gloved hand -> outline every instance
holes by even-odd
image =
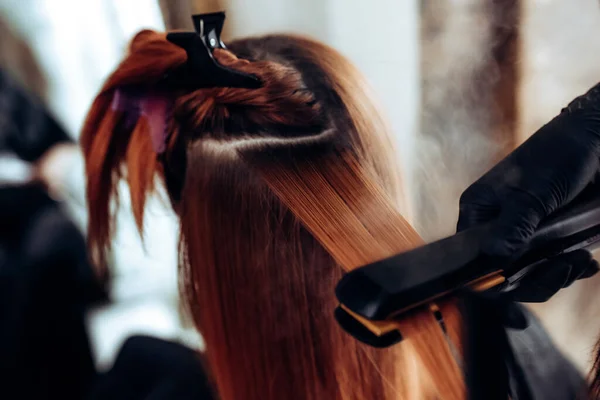
[[[478,299],[481,306],[487,308],[489,312],[502,326],[517,329],[525,329],[528,325],[528,320],[523,314],[523,308],[515,302],[536,303],[547,301],[560,290],[569,286],[576,280],[593,276],[598,270],[598,262],[593,259],[589,251],[583,250],[577,250],[570,253],[563,254],[539,264],[520,281],[517,287],[508,292],[498,292],[493,289],[483,293],[469,293],[467,297]]]
[[[524,143],[467,189],[461,196],[458,231],[487,222],[495,221],[489,235],[484,241],[482,249],[488,255],[509,257],[515,255],[527,244],[541,220],[560,207],[571,201],[585,188],[596,179],[600,171],[600,85],[596,85],[589,92],[570,103],[560,114],[534,134]],[[545,301],[562,288],[568,286],[575,280],[591,276],[598,271],[598,264],[587,251],[581,250],[558,257],[538,266],[510,295],[511,300],[527,302]]]

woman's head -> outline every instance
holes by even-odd
[[[115,180],[124,175],[129,182],[134,213],[141,230],[145,195],[152,189],[155,172],[163,178],[181,223],[181,284],[194,321],[206,340],[208,363],[221,399],[278,399],[285,397],[303,399],[334,399],[399,398],[415,388],[408,376],[421,384],[429,378],[416,372],[417,359],[403,356],[398,348],[383,351],[366,348],[342,332],[331,315],[336,305],[334,286],[346,270],[416,245],[420,240],[397,212],[402,202],[397,168],[388,133],[359,76],[350,63],[332,49],[310,40],[291,36],[271,36],[230,42],[229,51],[216,50],[217,61],[231,68],[256,75],[263,82],[260,89],[227,88],[176,90],[157,85],[166,73],[174,73],[186,60],[186,53],[156,33],[146,31],[135,36],[130,53],[107,82],[93,106],[83,131],[82,142],[87,162],[91,251],[100,263],[111,234],[111,195],[115,194]],[[138,113],[110,106],[116,92],[133,85],[147,97],[160,97],[165,107],[145,118]],[[151,141],[164,131],[165,150],[157,155]],[[410,352],[410,343],[402,350]]]

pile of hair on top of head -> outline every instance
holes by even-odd
[[[345,271],[421,244],[421,239],[400,213],[402,202],[397,163],[389,133],[357,72],[346,59],[329,47],[308,39],[279,35],[231,42],[228,50],[215,50],[214,57],[224,66],[257,76],[263,84],[259,89],[228,88],[190,89],[165,85],[163,80],[187,62],[186,51],[167,41],[164,34],[144,30],[133,39],[128,55],[108,79],[91,107],[81,137],[86,163],[89,218],[88,237],[91,255],[100,268],[107,268],[105,255],[115,228],[113,203],[119,178],[128,180],[134,217],[142,232],[146,195],[153,190],[156,174],[163,180],[180,223],[180,244],[182,287],[188,309],[206,344],[206,359],[217,395],[221,400],[338,399],[342,400],[391,399],[427,400],[432,399],[457,400],[464,398],[463,377],[440,326],[429,312],[406,321],[406,340],[390,349],[376,349],[363,345],[341,330],[332,316],[337,303],[333,289]],[[458,312],[453,305],[444,305],[448,332],[458,332]]]
[[[181,89],[171,91],[161,83],[167,73],[173,73],[188,60],[185,50],[167,41],[165,34],[144,29],[132,40],[129,54],[105,83],[95,100],[85,122],[80,139],[86,161],[88,183],[87,192],[90,214],[89,233],[91,254],[101,269],[106,268],[105,252],[109,243],[114,221],[111,211],[111,198],[117,198],[116,181],[123,177],[123,165],[127,166],[127,175],[135,219],[139,229],[142,230],[145,194],[153,190],[154,173],[165,173],[158,159],[185,156],[180,150],[185,144],[201,137],[215,140],[236,138],[229,126],[237,127],[241,144],[248,139],[259,139],[267,133],[269,139],[278,134],[289,137],[295,133],[290,127],[312,127],[316,131],[322,128],[322,116],[312,94],[304,88],[300,74],[292,68],[270,61],[251,62],[237,57],[229,51],[215,48],[214,57],[224,66],[257,76],[263,85],[258,89],[235,88]],[[167,117],[156,122],[153,117],[141,118],[140,104],[149,96],[165,100]],[[164,155],[155,154],[151,130],[165,130],[166,151]],[[115,107],[115,98],[129,96],[129,101]],[[309,129],[298,130],[305,136]],[[248,132],[254,132],[253,137],[248,137]],[[186,131],[186,135],[179,135],[180,131]],[[186,121],[183,125],[174,121]],[[277,129],[283,125],[289,129]]]

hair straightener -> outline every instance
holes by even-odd
[[[343,329],[360,341],[375,347],[388,347],[403,340],[396,321],[412,311],[425,306],[436,310],[435,302],[466,288],[477,291],[492,290],[507,291],[519,284],[520,280],[535,268],[537,264],[551,257],[579,249],[593,250],[600,247],[600,185],[593,185],[585,190],[571,202],[552,214],[541,223],[529,244],[517,257],[508,260],[486,256],[480,250],[482,242],[491,225],[482,225],[415,249],[356,269],[348,273],[341,279],[336,288],[336,296],[340,303],[335,312],[335,317]]]

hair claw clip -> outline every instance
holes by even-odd
[[[228,68],[218,63],[212,54],[215,48],[226,48],[220,37],[225,19],[225,12],[216,13],[202,14],[192,16],[196,32],[175,32],[167,35],[167,40],[184,49],[188,56],[188,60],[181,70],[169,75],[167,79],[168,83],[186,87],[199,88],[223,87],[246,88],[261,88],[261,81],[255,76]]]

